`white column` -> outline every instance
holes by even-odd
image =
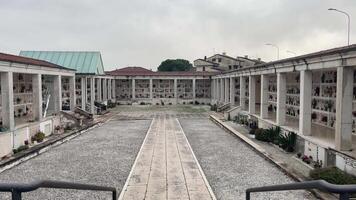
[[[196,79],[194,79],[196,78],[192,79],[192,88],[193,86],[192,91],[193,89],[192,93],[193,91],[193,99],[195,104],[196,96]]]
[[[86,105],[85,107],[86,103],[86,79],[87,78],[83,77],[81,79],[81,98],[82,100],[81,105],[81,109],[84,110],[86,109]]]
[[[103,80],[103,101],[109,100],[108,99],[108,95],[107,84],[107,80],[105,77]]]
[[[177,89],[177,79],[174,79],[174,95],[175,103],[178,104],[178,100]]]
[[[277,106],[276,123],[281,126],[285,124],[286,116],[286,74],[282,73],[278,73],[277,76]]]
[[[224,103],[225,99],[224,92],[225,94],[225,89],[224,88],[225,82],[223,78],[221,78],[220,81],[220,89],[221,87],[220,96],[220,102],[223,103]]]
[[[10,130],[14,130],[15,125],[14,118],[14,106],[13,85],[13,72],[1,72],[1,87],[2,111],[2,120],[3,126],[9,129]]]
[[[211,81],[211,103],[213,103],[215,98],[214,96],[214,92],[215,88],[213,87],[215,87],[213,78]]]
[[[246,109],[245,103],[246,99],[246,77],[241,76],[240,79],[240,105],[241,109]]]
[[[54,78],[54,92],[53,90],[54,97],[53,95],[55,107],[54,108],[55,112],[58,112],[62,110],[62,91],[61,76],[59,75],[55,75]],[[42,101],[42,93],[41,95],[41,99]],[[41,101],[41,105],[40,107],[42,107],[42,103]],[[40,90],[42,91],[42,87]],[[42,114],[42,111],[41,112]]]
[[[256,103],[256,77],[254,76],[249,76],[249,113],[251,114],[255,114],[256,112],[255,113],[256,109],[255,111]]]
[[[308,71],[304,70],[300,72],[300,105],[299,126],[299,130],[300,134],[305,135],[311,135],[311,120],[312,108],[311,104],[312,100],[312,71]]]
[[[268,75],[264,74],[262,75],[261,76],[261,99],[260,114],[261,118],[266,119],[264,118],[268,118],[268,91],[269,79]]]
[[[230,102],[231,106],[234,106],[235,104],[235,79],[234,77],[230,77]]]
[[[116,101],[116,83],[115,79],[112,79],[112,98],[115,103]]]
[[[96,79],[97,83],[97,93],[98,99],[97,99],[100,103],[102,100],[102,86],[101,81],[102,83],[101,78],[98,78]]]
[[[135,94],[136,94],[135,91],[135,79],[132,79],[132,99],[136,99]]]
[[[94,103],[95,99],[95,87],[94,82],[95,84],[95,78],[91,77],[90,80],[90,113],[95,114],[95,107]]]
[[[151,79],[149,79],[149,88],[150,98],[152,101],[153,97],[153,80]]]
[[[112,92],[111,85],[112,87],[111,80],[111,79],[108,79],[108,99],[111,100],[112,98]]]
[[[71,76],[70,78],[69,76],[69,82],[70,98],[70,109],[73,111],[75,109],[76,105],[76,96],[75,81],[75,76]]]
[[[337,67],[337,86],[336,109],[336,114],[335,137],[335,146],[337,150],[342,150],[346,151],[352,149],[352,111],[353,89],[353,67],[347,66],[343,67]]]
[[[220,85],[220,81],[217,77],[216,82],[216,102],[217,104],[220,100],[221,96],[221,91],[220,93],[221,89]]]
[[[225,103],[229,103],[229,88],[230,90],[229,85],[229,78],[224,78],[224,84],[225,82],[224,87],[224,101]]]

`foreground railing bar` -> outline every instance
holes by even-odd
[[[31,183],[25,184],[17,184],[19,183],[10,184],[0,183],[0,192],[11,192],[12,194],[12,198],[13,200],[17,200],[21,199],[21,193],[26,192],[28,192],[36,190],[40,188],[44,188],[65,189],[83,190],[100,191],[108,191],[112,192],[113,196],[113,199],[116,200],[117,198],[117,193],[116,188],[112,187],[99,186],[95,185],[68,182],[58,181],[43,180],[41,181],[36,181]]]
[[[345,199],[349,199],[349,194],[351,193],[355,193],[356,191],[356,185],[339,185],[331,184],[323,180],[318,180],[314,181],[311,181],[295,183],[286,184],[269,186],[250,188],[246,190],[246,200],[250,200],[250,193],[255,192],[268,192],[277,191],[294,190],[298,190],[317,189],[328,192],[340,194],[340,199],[344,200]]]

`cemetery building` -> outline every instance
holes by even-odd
[[[0,142],[0,157],[8,154],[26,142],[30,142],[33,135],[40,131],[46,135],[50,135],[56,126],[60,125],[59,113],[63,106],[70,110],[74,109],[75,105],[75,70],[63,67],[49,62],[18,56],[0,53],[0,73],[1,103],[0,107],[1,111],[0,120],[1,125]]]
[[[356,155],[354,150],[356,146],[356,84],[355,80],[356,54],[356,45],[346,46],[347,47],[336,48],[272,62],[259,64],[219,74],[212,77],[212,103],[231,108],[228,112],[233,118],[237,113],[244,114],[258,122],[259,127],[265,128],[273,126],[279,126],[286,132],[295,132],[298,136],[298,151],[310,156],[316,161],[322,161],[323,166],[335,165],[341,169],[355,173],[355,166],[354,159]]]
[[[116,85],[115,84],[116,92],[116,101],[124,104],[128,103],[149,104],[159,105],[164,104],[210,104],[211,98],[211,93],[210,89],[211,77],[214,73],[208,72],[197,72],[193,71],[181,72],[156,72],[140,67],[125,67],[127,68],[118,69],[107,73],[107,74],[115,77]]]

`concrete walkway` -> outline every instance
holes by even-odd
[[[177,119],[173,118],[168,115],[161,115],[153,120],[144,142],[138,155],[134,165],[119,199],[131,200],[136,199],[152,199],[156,200],[165,199],[197,199],[202,200],[215,199],[213,194],[202,170],[194,155],[183,131]]]

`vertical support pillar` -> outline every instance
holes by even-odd
[[[115,103],[116,101],[116,84],[115,81],[116,83],[115,79],[112,79],[112,98]]]
[[[347,66],[337,67],[337,86],[336,109],[336,115],[335,138],[335,146],[337,150],[346,151],[352,149],[352,117],[353,83],[353,67]]]
[[[246,77],[241,76],[240,79],[240,106],[242,110],[245,110],[246,108],[245,104],[246,98]]]
[[[255,110],[256,104],[256,77],[250,75],[249,78],[249,113],[251,114],[255,114],[256,112],[256,108]]]
[[[225,91],[224,93],[225,89],[224,91],[224,85],[225,83],[223,78],[221,78],[220,81],[220,89],[221,87],[220,94],[220,102],[223,103],[224,103],[225,97],[224,95]]]
[[[108,79],[108,99],[111,100],[112,98],[112,91],[111,86],[112,88],[111,79]]]
[[[192,87],[193,97],[193,102],[195,105],[196,97],[196,80],[194,77],[192,80],[192,85],[193,89]]]
[[[81,79],[81,100],[82,100],[81,104],[81,108],[82,110],[86,110],[86,105],[85,107],[86,103],[86,79],[87,78],[83,77]]]
[[[108,95],[107,84],[107,80],[105,77],[103,80],[103,101],[107,101],[108,100],[108,96],[107,93]]]
[[[101,78],[98,78],[96,79],[97,83],[97,93],[98,99],[97,99],[100,103],[102,100],[102,86],[101,81],[102,83]]]
[[[153,79],[149,79],[149,93],[150,97],[149,97],[152,101],[153,99]]]
[[[60,112],[62,109],[62,91],[61,76],[59,75],[55,75],[54,78],[54,92],[53,90],[54,98],[54,108],[55,112]],[[41,95],[41,99],[42,101],[42,93]],[[42,107],[42,103],[41,101],[41,105],[40,107]],[[37,96],[37,94],[33,95],[36,96]],[[40,90],[42,91],[42,87]],[[36,76],[34,75],[33,75],[34,77]],[[37,81],[36,82],[37,84]],[[42,114],[42,111],[41,112]]]
[[[178,95],[177,88],[177,79],[174,79],[174,95],[175,103],[178,104],[178,96],[177,93]]]
[[[76,106],[76,96],[75,81],[75,76],[71,76],[70,78],[69,76],[69,83],[70,99],[70,110],[74,111],[74,110]]]
[[[214,95],[214,89],[215,85],[214,84],[214,80],[211,80],[211,92],[210,90],[211,94],[211,102],[210,100],[211,104],[213,104],[215,98]]]
[[[95,79],[96,78],[92,77],[90,79],[90,113],[95,114],[95,107],[94,103],[95,99]]]
[[[224,97],[225,98],[224,101],[225,103],[229,103],[229,88],[230,90],[229,85],[229,78],[224,78],[224,83],[225,81],[224,88],[224,92],[225,90],[224,94],[225,92]]]
[[[216,104],[218,104],[220,100],[221,96],[220,98],[221,95],[220,91],[221,89],[220,85],[220,81],[217,77],[216,82]]]
[[[12,129],[13,131],[15,127],[14,114],[14,109],[13,80],[13,72],[1,72],[1,89],[2,109],[2,116],[3,126],[7,128],[11,131]]]
[[[268,91],[269,79],[268,75],[264,74],[262,75],[261,76],[261,100],[260,115],[262,119],[268,118]]]
[[[286,74],[282,73],[278,73],[277,76],[277,107],[276,122],[279,126],[284,125],[285,125],[286,117]]]
[[[308,136],[312,134],[311,131],[311,120],[312,108],[311,104],[312,100],[312,71],[306,70],[304,70],[300,72],[300,105],[299,126],[299,130],[300,134],[306,135]]]
[[[230,77],[230,102],[231,106],[234,106],[235,104],[235,79],[234,77]]]
[[[135,91],[136,93],[135,88],[135,80],[133,77],[132,82],[132,100],[136,99],[136,94]]]

